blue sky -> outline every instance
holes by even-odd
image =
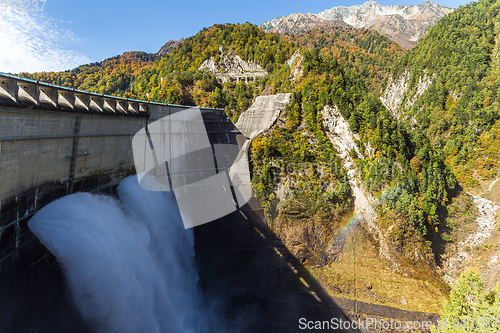
[[[335,6],[362,4],[364,0],[355,1],[323,0],[314,1],[282,0],[272,2],[264,0],[255,0],[243,3],[238,1],[221,0],[217,2],[197,1],[154,1],[150,0],[134,1],[99,1],[95,0],[79,1],[47,0],[43,12],[19,13],[10,10],[0,11],[0,72],[43,71],[69,69],[83,63],[98,61],[128,51],[156,52],[168,40],[192,36],[204,27],[208,27],[216,23],[238,23],[250,22],[258,25],[279,16],[292,13],[307,12],[317,13]],[[389,0],[379,0],[382,5],[395,4],[411,5],[420,3],[425,1]],[[470,2],[463,0],[443,0],[438,2],[445,6],[457,8]]]

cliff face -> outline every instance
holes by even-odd
[[[410,75],[406,70],[399,78],[389,77],[387,87],[383,94],[381,94],[380,99],[385,106],[389,109],[395,118],[400,118],[400,114],[399,110],[401,105],[408,86],[409,79]]]
[[[245,61],[235,54],[231,52],[225,55],[223,54],[221,49],[221,54],[219,60],[213,57],[204,61],[199,68],[199,70],[207,70],[214,73],[217,78],[224,82],[228,80],[228,78],[248,80],[248,78],[254,79],[258,77],[263,77],[268,75],[268,72],[264,70],[261,66],[251,61]]]
[[[397,78],[390,76],[386,90],[381,94],[380,99],[385,106],[389,109],[395,118],[399,119],[404,118],[404,114],[427,89],[432,84],[432,79],[430,76],[426,75],[420,77],[416,86],[410,93],[409,88],[409,83],[411,72],[406,71]]]
[[[374,200],[368,192],[364,190],[355,162],[350,153],[354,149],[359,157],[364,158],[355,142],[361,139],[350,130],[349,125],[336,106],[332,107],[326,106],[321,112],[324,126],[327,135],[335,148],[339,153],[343,161],[343,165],[347,172],[349,182],[353,192],[354,202],[354,214],[359,215],[358,220],[372,236],[378,244],[381,257],[391,260],[389,249],[387,242],[387,237],[383,233],[378,222],[377,214],[372,206]]]
[[[314,263],[320,267],[336,262],[344,252],[345,243],[348,236],[355,227],[360,226],[364,233],[375,246],[378,257],[391,264],[391,269],[397,272],[403,272],[408,268],[402,267],[402,263],[408,261],[418,263],[428,267],[434,267],[435,263],[432,254],[418,246],[419,242],[424,242],[421,238],[416,237],[415,242],[407,245],[402,249],[397,237],[392,234],[401,227],[412,228],[404,222],[395,221],[389,226],[384,226],[380,219],[376,209],[380,203],[379,199],[375,199],[365,187],[358,165],[352,155],[353,150],[361,160],[371,160],[377,157],[369,142],[365,142],[366,148],[363,154],[357,145],[361,140],[360,136],[351,130],[348,122],[342,115],[338,107],[334,105],[324,107],[321,111],[322,126],[326,134],[342,161],[342,166],[347,172],[348,185],[352,191],[352,212],[354,216],[352,225],[348,226],[349,231],[339,232],[339,221],[335,219],[323,219],[316,215],[309,217],[304,217],[284,209],[285,202],[291,198],[292,189],[297,187],[298,182],[295,174],[288,174],[279,181],[274,191],[277,202],[276,209],[277,217],[273,222],[272,229],[290,250],[292,254],[304,262],[309,264]],[[277,126],[284,125],[278,121]],[[341,237],[332,237],[339,234]]]
[[[293,81],[298,80],[303,74],[303,67],[302,65],[303,57],[298,49],[287,62],[287,65],[291,68],[291,72],[293,76]]]
[[[317,26],[326,24],[335,25],[345,24],[358,28],[374,29],[408,49],[413,48],[417,43],[419,39],[426,35],[428,29],[432,26],[441,18],[455,10],[429,1],[422,4],[414,6],[410,6],[394,5],[384,6],[377,2],[373,1],[369,1],[361,5],[347,7],[341,6],[329,9],[317,14],[293,14],[262,23],[261,28],[268,32],[274,32],[288,34],[294,34],[308,31]]]
[[[206,69],[212,72],[216,73],[223,72],[229,74],[242,74],[250,72],[261,72],[265,70],[259,65],[251,61],[247,62],[243,60],[237,55],[231,52],[225,56],[224,55],[218,63],[213,57],[203,62],[199,69]]]

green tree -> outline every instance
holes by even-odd
[[[495,290],[488,292],[485,288],[484,282],[479,274],[469,269],[460,276],[457,283],[450,293],[450,300],[444,303],[445,313],[441,319],[439,332],[500,332],[500,323],[498,322],[500,317],[500,287],[495,288]]]

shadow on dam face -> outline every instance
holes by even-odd
[[[207,306],[213,307],[224,322],[228,332],[254,333],[277,332],[305,332],[299,329],[299,320],[304,317],[308,321],[329,321],[333,318],[339,318],[345,321],[347,317],[300,262],[287,249],[271,231],[262,217],[262,211],[257,200],[253,199],[238,211],[210,223],[194,228],[196,261],[199,278],[199,286]],[[55,259],[27,228],[22,227],[26,237],[33,239],[2,264],[0,292],[0,332],[92,332],[91,328],[80,315],[73,302],[61,268]],[[326,333],[330,330],[319,330]]]
[[[52,254],[38,240],[28,229],[27,225],[28,219],[20,221],[20,228],[19,232],[23,233],[23,242],[14,253],[1,262],[0,277],[0,333],[46,332],[66,332],[83,333],[90,332],[88,325],[80,315],[72,300],[61,268]],[[2,235],[4,239],[6,235]]]

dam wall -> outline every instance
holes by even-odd
[[[123,179],[135,172],[131,142],[134,135],[151,122],[186,109],[188,107],[133,100],[85,92],[5,75],[0,76],[0,264],[6,254],[11,252],[12,248],[3,243],[4,235],[22,219],[29,217],[46,204],[64,195],[82,191],[98,191],[115,186]],[[209,137],[212,143],[226,143],[235,141],[236,130],[222,109],[209,109],[205,108],[201,110]]]
[[[47,318],[58,312],[54,318],[67,318],[65,323],[53,322],[55,332],[63,329],[76,332],[84,330],[84,325],[80,328],[66,325],[76,325],[79,321],[76,314],[71,311],[64,289],[63,278],[53,257],[28,229],[27,222],[36,212],[47,204],[63,196],[77,192],[111,192],[125,177],[136,174],[131,143],[134,135],[154,121],[190,107],[134,100],[80,91],[7,75],[0,74],[0,309],[0,326],[9,331],[37,331],[40,324]],[[237,143],[239,134],[222,109],[201,108],[202,117],[211,143]],[[45,323],[45,329],[49,330],[50,324]]]
[[[180,106],[156,105],[148,105],[149,112],[142,115],[116,115],[61,111],[51,111],[4,106],[0,106],[0,170],[2,177],[0,184],[0,228],[17,223],[17,221],[33,214],[46,204],[64,195],[82,191],[96,191],[115,186],[124,178],[135,173],[131,142],[133,136],[150,122],[181,110]],[[211,143],[226,143],[234,141],[234,129],[222,110],[201,109]],[[0,253],[5,254],[6,247],[1,247]]]

